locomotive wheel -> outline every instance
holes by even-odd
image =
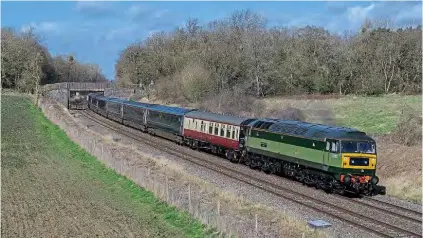
[[[271,172],[271,170],[267,168],[262,168],[262,171],[267,174],[270,174]]]
[[[194,150],[198,150],[199,149],[198,146],[198,141],[192,140],[191,143],[191,148]]]
[[[217,154],[217,150],[216,146],[212,146],[211,149],[211,150],[213,154]]]
[[[227,150],[225,154],[226,154],[226,158],[231,162],[234,162],[234,152],[231,150]]]
[[[255,168],[255,161],[253,159],[247,158],[249,168],[254,170]]]

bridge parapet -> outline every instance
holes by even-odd
[[[47,91],[65,89],[75,91],[85,91],[83,90],[90,91],[103,91],[107,88],[111,88],[115,87],[115,84],[111,82],[62,82],[64,83],[47,84],[42,86],[42,91],[45,92]]]
[[[114,88],[117,86],[111,82],[63,82],[62,83],[48,84],[41,87],[42,94],[46,96],[51,97],[65,105],[70,109],[75,105],[79,108],[84,107],[87,99],[87,95],[92,92],[103,92],[107,89]]]

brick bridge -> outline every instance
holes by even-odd
[[[87,82],[65,82],[63,83],[49,84],[41,86],[41,92],[43,96],[48,96],[53,98],[60,102],[64,105],[69,109],[85,109],[87,105],[87,94],[96,92],[104,94],[105,89],[110,88],[116,87],[114,83],[108,82],[91,83]]]

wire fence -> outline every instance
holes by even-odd
[[[136,152],[135,147],[121,147],[112,139],[104,138],[104,135],[98,135],[77,123],[73,117],[56,103],[44,101],[39,104],[46,117],[61,128],[72,140],[78,144],[108,167],[131,180],[139,186],[153,193],[159,199],[189,213],[208,227],[208,231],[222,237],[305,237],[305,233],[298,230],[280,229],[278,217],[273,218],[273,222],[266,218],[253,206],[245,206],[242,199],[237,200],[227,195],[219,194],[216,189],[186,174],[173,165],[168,163],[156,156],[152,157],[149,153]]]

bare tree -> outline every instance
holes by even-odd
[[[162,98],[181,100],[177,95],[184,95],[186,101],[200,101],[211,96],[220,95],[223,91],[240,90],[244,93],[260,97],[268,95],[281,95],[299,93],[377,94],[396,92],[421,92],[421,28],[391,29],[389,23],[366,20],[359,31],[342,35],[332,34],[320,27],[308,26],[300,28],[273,27],[269,29],[265,18],[249,10],[235,11],[227,18],[215,20],[201,27],[196,19],[189,19],[185,25],[170,32],[161,32],[154,34],[145,40],[129,46],[121,53],[116,65],[116,78],[120,84],[147,84],[152,80],[156,81],[155,87]],[[208,83],[206,87],[198,81],[197,72],[204,72],[203,81]]]

